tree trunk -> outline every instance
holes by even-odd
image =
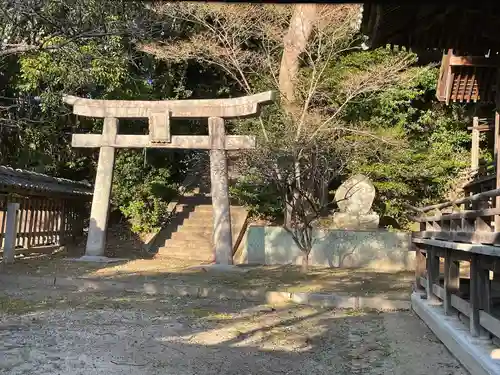
[[[306,273],[308,272],[309,262],[309,257],[310,251],[306,252],[303,252],[302,263],[301,267],[301,271],[304,273]]]
[[[279,88],[281,96],[283,100],[283,107],[289,114],[293,114],[293,108],[295,101],[295,87],[294,83],[299,69],[299,62],[300,54],[304,52],[306,48],[308,40],[312,32],[316,15],[317,4],[295,4],[294,11],[290,21],[288,31],[283,40],[283,52],[280,65],[279,80]],[[287,208],[284,213],[285,217],[285,223],[291,220],[291,209]]]
[[[306,48],[308,40],[312,32],[316,15],[317,4],[296,4],[294,7],[294,12],[291,19],[288,31],[284,38],[284,45],[282,58],[280,66],[279,79],[279,88],[283,99],[285,99],[285,107],[291,105],[295,102],[295,88],[294,83],[299,67],[299,60],[300,54],[304,52]]]

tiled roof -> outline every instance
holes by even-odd
[[[58,178],[38,173],[4,166],[0,166],[0,189],[7,187],[13,187],[19,189],[19,192],[30,190],[33,190],[41,192],[46,192],[67,194],[76,195],[92,195],[92,186],[87,182],[80,182],[62,178]]]

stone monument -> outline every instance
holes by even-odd
[[[333,214],[333,220],[334,228],[338,229],[355,230],[368,230],[377,229],[379,224],[379,215],[370,210],[375,197],[375,188],[369,178],[361,174],[357,174],[346,181],[336,190],[335,199],[340,211]]]

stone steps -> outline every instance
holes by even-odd
[[[192,249],[189,249],[177,247],[161,247],[158,252],[156,256],[158,258],[173,258],[186,260],[190,260],[202,262],[209,262],[213,261],[214,256],[211,249],[207,249],[204,251],[192,251]]]
[[[181,237],[173,238],[166,241],[164,247],[179,247],[192,249],[201,248],[201,249],[206,248],[211,248],[211,241],[201,237],[195,237],[183,236]]]
[[[191,260],[210,261],[214,260],[212,241],[213,219],[213,210],[210,192],[210,166],[208,153],[203,156],[206,162],[200,164],[195,176],[189,192],[180,197],[175,209],[174,215],[169,225],[164,231],[162,236],[158,238],[157,247],[159,257],[170,257]],[[235,243],[239,236],[248,214],[245,209],[236,205],[232,201],[231,208],[231,216],[233,240]]]

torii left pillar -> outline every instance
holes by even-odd
[[[96,175],[89,227],[86,248],[85,258],[89,259],[93,257],[103,257],[104,255],[106,237],[113,176],[115,153],[114,147],[106,146],[100,147],[98,163]],[[117,135],[118,127],[118,119],[114,118],[105,118],[104,121],[102,136],[112,143]]]

